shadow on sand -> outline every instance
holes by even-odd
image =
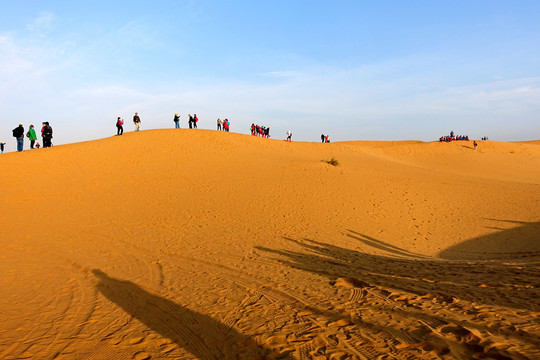
[[[169,300],[150,293],[130,281],[124,281],[113,278],[99,270],[93,270],[94,275],[98,278],[99,282],[97,288],[104,296],[152,330],[169,339],[199,359],[230,359],[239,357],[246,358],[263,358],[272,354],[272,350],[261,347],[250,337],[243,335],[208,316],[190,310]]]
[[[428,294],[441,294],[449,298],[457,298],[479,303],[536,311],[540,310],[540,290],[538,289],[539,267],[537,263],[468,262],[441,260],[418,255],[355,231],[349,230],[348,236],[352,239],[402,257],[398,258],[366,254],[362,252],[308,239],[299,240],[284,238],[290,242],[302,247],[302,251],[278,250],[258,246],[259,250],[277,255],[276,260],[293,268],[313,273],[327,277],[332,284],[337,278],[350,277],[366,283],[400,290],[422,296]]]
[[[518,259],[522,261],[540,256],[540,222],[527,222],[507,220],[489,219],[484,219],[494,221],[494,226],[489,228],[498,231],[494,233],[483,236],[470,239],[450,247],[438,254],[441,258],[453,260],[457,259],[480,260],[514,260]],[[510,229],[502,229],[498,227],[502,223],[520,225]]]

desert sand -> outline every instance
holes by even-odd
[[[99,140],[0,155],[1,182],[0,283],[0,359],[473,359],[540,359],[540,142],[505,143],[482,140],[474,151],[471,142],[344,142],[327,144],[283,141],[207,130],[146,130]],[[333,158],[340,162],[336,167],[324,161]]]

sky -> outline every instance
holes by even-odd
[[[198,113],[199,128],[215,129],[217,118],[229,118],[232,132],[248,133],[251,123],[270,126],[272,138],[284,139],[287,129],[293,132],[293,140],[318,142],[321,133],[329,134],[332,141],[363,140],[435,140],[451,131],[476,138],[489,136],[490,140],[513,141],[540,139],[540,1],[483,0],[469,1],[388,1],[297,1],[293,0],[253,1],[162,0],[144,1],[54,1],[0,0],[0,140],[8,143],[8,150],[17,147],[10,131],[21,122],[27,127],[48,121],[54,129],[54,145],[109,137],[116,133],[115,122],[120,115],[126,122],[125,131],[133,131],[132,115],[137,111],[142,119],[141,129],[174,128],[173,113],[181,114],[181,127],[187,127],[187,114]]]

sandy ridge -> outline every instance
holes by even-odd
[[[279,358],[312,359],[334,358],[399,359],[539,358],[540,310],[538,283],[540,216],[540,150],[537,143],[481,142],[476,152],[460,142],[448,144],[413,142],[290,143],[230,133],[181,130],[140,131],[106,139],[0,156],[3,177],[0,192],[4,210],[1,222],[3,249],[0,259],[0,358],[78,359]],[[321,161],[335,157],[340,163],[335,167]]]

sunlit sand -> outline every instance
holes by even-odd
[[[324,144],[277,140],[206,130],[173,129],[132,132],[106,139],[0,155],[2,214],[0,265],[0,359],[354,359],[403,359],[540,358],[540,293],[539,286],[540,234],[540,141],[509,143],[479,141],[475,151],[471,142],[347,142]],[[337,167],[325,161],[335,158]]]

